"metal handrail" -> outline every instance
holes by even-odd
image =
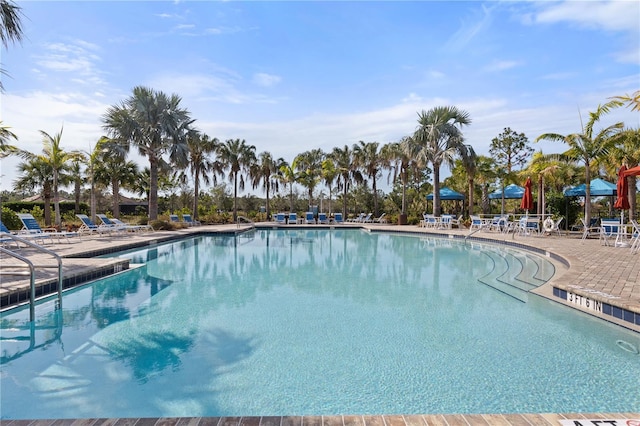
[[[39,251],[53,256],[57,262],[58,274],[57,297],[58,295],[57,309],[62,309],[62,292],[63,282],[62,259],[58,254],[37,244],[12,234],[4,232],[0,234],[4,238],[9,238],[20,243],[22,243]],[[30,270],[30,321],[35,321],[35,265],[27,258],[7,249],[0,247],[0,251],[8,255],[25,263]],[[41,266],[44,267],[53,267],[51,266]]]

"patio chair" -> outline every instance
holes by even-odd
[[[361,223],[373,223],[373,219],[370,217],[372,217],[372,213],[368,213],[361,219]]]
[[[76,232],[57,231],[55,228],[48,228],[42,229],[33,215],[26,213],[18,213],[17,215],[24,227],[18,233],[28,235],[39,237],[43,244],[46,239],[51,240],[51,238],[56,238],[59,243],[62,238],[70,244],[69,237],[77,237],[80,235]]]
[[[7,236],[8,235],[13,235],[13,233],[3,224],[1,220],[0,221],[0,244],[5,245],[10,245],[8,244],[14,243],[15,244],[17,249],[21,248],[20,247],[17,241]]]
[[[174,214],[170,214],[169,218],[171,223],[180,223],[180,221],[178,215]]]
[[[475,215],[471,215],[470,218],[471,219],[470,230],[474,230],[474,229],[478,230],[482,229],[485,225],[485,224],[480,216]]]
[[[305,223],[308,224],[313,224],[317,223],[315,221],[314,213],[312,212],[306,212],[305,215]]]
[[[119,226],[123,226],[131,228],[137,231],[142,231],[146,230],[151,232],[155,231],[151,224],[141,225],[133,225],[122,222],[120,219],[114,218],[109,219],[114,223]]]
[[[288,224],[297,224],[297,213],[295,213],[291,212],[290,214],[289,212]]]
[[[349,218],[348,217],[347,222],[355,223],[358,223],[362,221],[362,220],[365,216],[365,213],[360,213],[359,215],[354,218]]]
[[[333,219],[334,223],[339,224],[345,223],[344,222],[342,213],[334,213],[334,217]]]
[[[429,228],[436,228],[438,223],[438,220],[434,215],[430,214],[425,214],[424,213],[423,218],[424,227]]]
[[[328,224],[329,222],[328,218],[326,213],[319,213],[318,216],[318,224]]]
[[[597,224],[599,219],[595,218],[591,218],[590,222],[588,226],[583,218],[580,219],[580,220],[582,224],[583,233],[581,239],[584,240],[589,236],[595,233],[599,233],[600,232],[600,228]]]
[[[386,215],[386,213],[382,213],[378,218],[374,218],[373,221],[373,223],[387,223],[387,221],[385,217]]]
[[[631,235],[631,242],[630,246],[632,254],[638,252],[640,249],[640,223],[634,220],[630,220],[633,228]]]
[[[192,226],[201,226],[201,222],[193,219],[192,218],[190,214],[183,214],[182,217],[183,217],[183,221],[191,227]]]
[[[82,222],[82,224],[78,231],[79,235],[86,234],[95,234],[102,235],[107,234],[111,235],[113,230],[108,227],[96,225],[87,215],[83,214],[75,214]]]
[[[606,219],[602,219],[600,229],[599,240],[604,243],[605,247],[611,245],[615,246],[615,239],[617,238],[620,228],[621,224],[619,218],[618,220]],[[610,243],[612,239],[614,240],[613,244]]]
[[[106,216],[106,214],[95,214],[101,220],[101,225],[98,225],[112,230],[116,232],[134,232],[137,230],[135,227],[129,226],[123,223],[121,225],[117,224],[111,219]]]
[[[281,224],[286,224],[285,213],[276,213],[275,215],[275,219],[276,223]]]

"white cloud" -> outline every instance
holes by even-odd
[[[51,73],[55,74],[59,73],[65,78],[80,84],[91,85],[99,85],[106,84],[102,76],[103,73],[97,65],[101,60],[100,56],[94,52],[100,48],[94,44],[79,40],[75,40],[71,43],[48,43],[44,45],[45,52],[40,54],[34,55],[35,63],[41,68],[33,70],[38,74],[46,73],[45,77],[49,78]]]
[[[514,68],[519,66],[523,64],[522,63],[518,61],[509,61],[503,60],[505,61],[495,61],[489,65],[485,67],[485,71],[491,72],[507,70],[508,69]]]
[[[264,87],[271,87],[278,84],[281,80],[280,76],[264,73],[256,73],[253,77],[253,81],[256,85]]]
[[[609,1],[587,2],[572,1],[541,3],[542,7],[540,11],[535,15],[535,22],[542,23],[570,22],[582,27],[589,28],[603,29],[611,31],[635,31],[636,35],[640,29],[640,3],[633,1],[626,1],[613,0]]]

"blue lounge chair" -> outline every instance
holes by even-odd
[[[6,235],[13,235],[13,233],[0,221],[0,244],[4,245],[8,245],[12,243],[16,244],[15,245],[18,250],[20,248],[19,243]]]
[[[285,213],[276,213],[275,218],[276,223],[281,224],[285,224],[286,222],[286,220]]]
[[[103,227],[110,229],[116,232],[134,232],[138,229],[135,227],[124,224],[120,225],[115,223],[112,219],[110,219],[104,214],[95,214],[100,220]]]
[[[319,213],[318,216],[318,223],[321,224],[328,224],[329,222],[328,218],[327,217],[326,213]]]
[[[344,223],[343,218],[343,217],[342,213],[335,213],[334,216],[334,223],[340,224]]]
[[[288,222],[290,224],[297,224],[297,213],[289,213],[289,217]]]
[[[305,215],[305,223],[308,224],[313,224],[317,223],[315,221],[314,213],[312,212],[306,212]]]
[[[192,226],[200,226],[201,224],[202,223],[198,221],[193,219],[192,218],[190,214],[183,214],[182,217],[183,217],[183,221],[191,227]]]
[[[134,225],[128,224],[116,218],[111,218],[110,221],[114,223],[118,226],[123,226],[127,227],[134,228],[138,231],[142,231],[147,230],[153,232],[154,228],[150,224],[142,225]]]
[[[170,214],[170,222],[175,223],[180,223],[180,221],[178,215],[174,214]]]
[[[83,214],[75,214],[82,222],[82,226],[78,230],[79,234],[97,234],[102,235],[107,234],[111,234],[112,230],[107,227],[96,225],[87,215]]]
[[[57,231],[55,228],[48,228],[42,229],[33,215],[26,213],[17,214],[23,225],[23,227],[19,233],[36,237],[33,239],[40,239],[43,244],[45,240],[51,241],[51,238],[55,238],[59,241],[64,238],[69,243],[69,237],[77,237],[80,235],[76,232]]]

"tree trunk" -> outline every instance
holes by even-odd
[[[199,184],[199,170],[195,170],[197,171],[194,174],[194,189],[193,210],[193,219],[196,220],[198,219],[198,206]]]
[[[591,219],[591,202],[590,179],[591,175],[589,162],[587,161],[585,164],[585,175],[586,179],[585,190],[585,207],[584,205],[585,213],[584,212],[585,219],[585,227],[589,227]]]
[[[80,179],[75,179],[74,192],[75,200],[74,198],[75,204],[74,209],[74,213],[79,214],[80,212],[80,201],[81,183],[82,183]]]
[[[233,221],[234,223],[237,222],[237,177],[238,173],[236,171],[234,174],[234,202]]]
[[[43,191],[44,213],[44,217],[45,225],[49,227],[50,227],[52,223],[51,220],[51,190],[49,186],[45,187]]]
[[[54,202],[55,218],[55,225],[59,227],[61,224],[61,218],[59,202],[58,185],[58,175],[56,170],[54,170],[53,179]]]
[[[474,212],[473,213],[474,201],[474,180],[471,176],[468,180],[468,216],[472,215]]]
[[[373,177],[372,187],[374,199],[374,216],[377,217],[379,216],[377,190],[377,181],[375,175]]]
[[[120,217],[119,202],[119,183],[118,179],[113,179],[112,182],[112,205],[113,213],[114,217],[119,219]]]
[[[440,164],[435,162],[433,163],[434,169],[433,171],[434,175],[434,191],[433,195],[434,209],[434,216],[438,217],[441,216],[441,211],[440,192],[439,194],[440,186],[439,178],[440,174]]]
[[[158,216],[158,161],[155,157],[149,156],[150,168],[149,196],[148,204],[149,210],[149,220],[157,220]]]

